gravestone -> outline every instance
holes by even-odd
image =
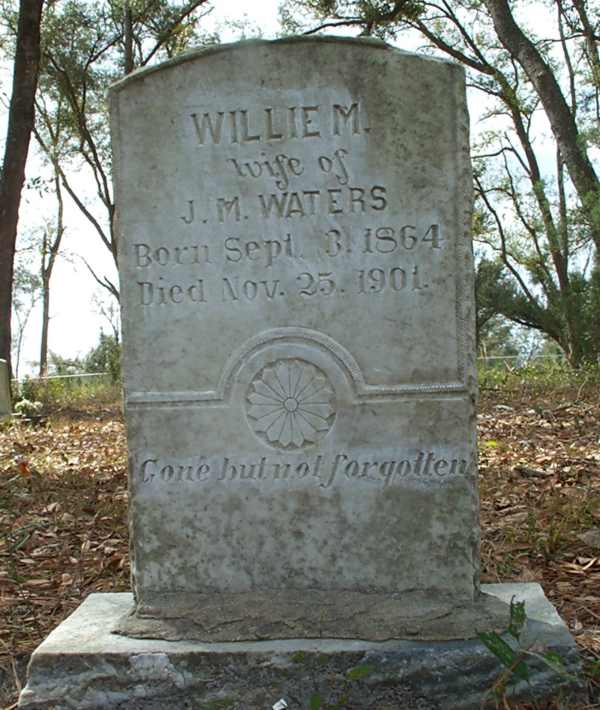
[[[295,608],[294,635],[313,636],[320,630],[348,637],[385,638],[405,631],[436,637],[435,621],[479,599],[479,535],[474,403],[473,270],[469,231],[472,197],[463,71],[459,66],[391,51],[381,44],[295,41],[213,51],[121,83],[112,93],[124,346],[123,370],[129,432],[133,577],[138,612],[128,629],[141,633],[141,619],[154,619],[151,634],[221,640],[276,637],[290,631],[290,609]],[[226,610],[220,627],[213,622],[216,606]],[[268,625],[259,611],[269,607]]]
[[[573,656],[571,639],[536,585],[480,588],[478,496],[476,467],[473,266],[469,231],[472,200],[464,74],[458,66],[401,52],[370,40],[298,39],[214,47],[129,76],[112,89],[111,102],[124,351],[123,370],[129,453],[132,595],[94,595],[35,653],[21,707],[45,707],[57,697],[56,676],[67,677],[59,661],[69,639],[79,650],[70,654],[69,698],[85,706],[180,707],[183,699],[232,707],[270,707],[287,694],[305,708],[317,687],[324,703],[349,698],[360,707],[478,707],[482,691],[492,683],[499,665],[475,638],[477,631],[505,628],[511,594],[531,596],[537,634]],[[536,687],[545,691],[555,686],[543,673]],[[347,683],[374,674],[366,685]]]
[[[9,373],[7,363],[5,360],[0,359],[0,417],[10,416],[12,412],[11,398],[10,393],[10,386]]]

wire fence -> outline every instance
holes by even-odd
[[[478,366],[512,369],[522,368],[535,364],[545,364],[555,362],[560,365],[566,361],[561,353],[554,354],[529,356],[525,354],[509,355],[483,355],[477,357]],[[87,382],[113,384],[111,373],[107,372],[99,373],[81,373],[54,375],[49,375],[44,377],[34,376],[28,376],[12,380],[13,386],[19,386],[25,383],[33,383],[40,384],[56,382],[61,382],[68,386],[79,386]]]
[[[565,362],[564,354],[558,353],[556,354],[527,356],[523,354],[511,355],[486,355],[477,357],[477,362],[480,367],[489,367],[509,369],[517,369],[538,364],[542,365],[555,363],[562,364]]]
[[[94,379],[101,381],[105,378],[107,382],[110,382],[111,374],[107,372],[102,372],[100,373],[82,373],[55,375],[50,375],[42,377],[38,376],[25,376],[17,380],[13,378],[12,383],[15,385],[20,385],[26,382],[42,383],[56,381],[63,381],[66,383],[80,384]]]
[[[530,355],[522,353],[515,355],[499,355],[491,354],[481,355],[477,358],[479,387],[481,391],[515,391],[531,393],[553,390],[572,390],[575,386],[579,392],[588,387],[600,387],[600,366],[575,369],[568,366],[565,357],[559,354]],[[79,373],[19,378],[19,382],[13,381],[13,402],[26,401],[41,402],[50,410],[64,406],[83,405],[87,402],[113,403],[122,401],[121,381],[109,372],[96,373]]]

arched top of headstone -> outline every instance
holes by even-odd
[[[271,40],[255,39],[244,40],[237,42],[201,46],[184,52],[162,63],[137,69],[112,85],[109,91],[118,92],[127,88],[134,83],[188,63],[193,63],[213,58],[223,54],[244,53],[248,54],[264,51],[285,51],[291,46],[302,46],[311,45],[315,47],[333,45],[339,47],[344,46],[349,47],[356,51],[385,51],[399,55],[416,58],[420,61],[451,65],[462,71],[462,67],[456,63],[443,57],[435,57],[420,55],[397,48],[379,39],[370,37],[350,37],[323,35],[316,35],[304,36],[300,35]]]

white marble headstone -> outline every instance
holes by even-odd
[[[133,585],[139,610],[159,618],[189,613],[217,594],[246,599],[258,619],[263,598],[334,602],[345,595],[386,595],[422,611],[471,602],[479,592],[479,535],[474,406],[473,273],[470,237],[471,183],[464,77],[461,67],[397,51],[380,42],[329,38],[309,38],[222,46],[192,53],[170,63],[132,75],[113,88],[111,97],[124,336],[124,377],[129,445]]]

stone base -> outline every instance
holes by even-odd
[[[268,710],[282,698],[291,710],[298,710],[310,707],[390,710],[407,709],[436,710],[477,708],[504,668],[480,641],[384,641],[316,639],[211,643],[134,639],[111,633],[133,604],[129,593],[93,594],[37,648],[30,661],[27,685],[20,695],[19,708],[53,710],[65,708],[113,708],[149,710],[182,710],[186,708],[209,710]],[[524,646],[557,652],[571,675],[580,673],[577,648],[566,627],[538,584],[485,584],[483,590],[508,603],[512,597],[525,602],[528,621],[521,640]],[[561,695],[569,707],[583,695],[583,685],[559,675],[534,659],[529,659],[530,682],[510,686],[510,694],[516,699],[544,699]]]
[[[195,641],[208,643],[327,638],[370,641],[385,641],[397,639],[428,641],[459,640],[476,637],[478,632],[504,631],[511,607],[493,595],[481,593],[471,602],[413,592],[394,594],[304,590],[274,590],[231,594],[195,594],[149,595],[126,615],[113,630],[127,637],[174,641]]]

